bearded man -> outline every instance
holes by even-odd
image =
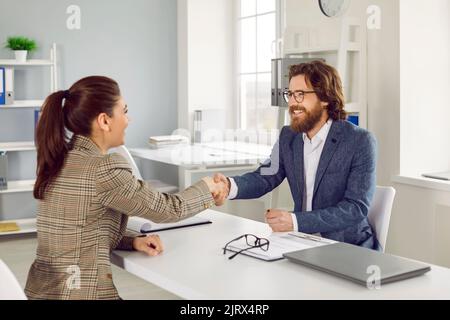
[[[229,189],[228,199],[252,199],[260,197],[276,188],[287,178],[295,205],[294,212],[270,208],[266,213],[266,220],[274,232],[298,231],[377,250],[381,249],[373,229],[369,223],[367,216],[376,186],[376,141],[371,133],[347,121],[347,115],[344,109],[344,96],[341,80],[337,72],[332,66],[320,61],[314,61],[291,66],[289,77],[289,90],[284,92],[284,98],[288,102],[291,124],[282,129],[277,143],[274,148],[270,159],[254,172],[248,173],[241,176],[227,177],[217,172],[214,180],[228,183]]]

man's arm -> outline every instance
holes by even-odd
[[[376,183],[376,140],[369,132],[362,136],[361,140],[357,145],[361,147],[355,153],[350,172],[348,177],[346,190],[343,199],[334,206],[322,209],[315,210],[308,212],[296,212],[299,231],[307,233],[326,233],[341,230],[357,224],[367,217],[368,212],[375,189]]]
[[[237,176],[230,178],[230,194],[236,197],[229,197],[235,199],[251,199],[258,198],[275,189],[285,178],[285,171],[283,162],[282,151],[281,153],[279,140],[274,146],[269,160],[260,166],[256,171],[239,176]]]

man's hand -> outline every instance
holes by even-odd
[[[229,193],[229,188],[227,184],[221,181],[217,181],[217,182],[210,177],[206,177],[202,179],[207,185],[214,199],[217,206],[223,205],[224,202],[226,198]]]
[[[290,213],[286,211],[275,209],[268,209],[265,216],[267,222],[274,232],[284,232],[293,231],[294,227],[291,213]]]
[[[226,187],[225,193],[221,194],[221,196],[216,198],[215,197],[216,205],[218,205],[219,206],[224,204],[225,201],[229,194],[231,186],[230,183],[229,179],[227,177],[220,173],[216,173],[213,178],[215,183],[223,183]]]
[[[150,236],[142,237],[137,237],[133,239],[133,249],[137,251],[139,251],[145,253],[150,256],[155,256],[159,254],[163,251],[163,248],[162,243],[158,235],[148,235]]]

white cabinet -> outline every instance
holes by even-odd
[[[34,232],[36,231],[35,220],[35,215],[36,201],[33,197],[32,193],[35,180],[18,180],[12,181],[8,179],[8,188],[0,191],[0,222],[16,222],[20,229],[18,232],[0,232],[0,235]],[[0,59],[0,67],[19,67],[23,69],[42,67],[49,70],[50,82],[50,92],[57,92],[57,71],[56,44],[53,44],[50,50],[50,58],[47,60],[30,59],[25,62],[17,62],[16,60]],[[22,152],[35,152],[35,146],[34,141],[2,141],[0,136],[0,151],[7,151],[9,162],[13,153]],[[41,107],[44,101],[42,100],[31,99],[29,100],[15,100],[11,105],[0,105],[0,117],[4,117],[5,110],[18,109],[33,113]],[[31,165],[25,162],[20,164],[21,168]],[[33,123],[23,125],[33,126]]]

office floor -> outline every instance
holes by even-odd
[[[27,277],[30,266],[35,258],[37,242],[35,233],[34,235],[27,235],[0,237],[0,257],[9,267],[15,275],[22,287],[24,287],[26,282]],[[126,300],[161,299],[180,299],[180,298],[127,272],[120,268],[112,266],[114,282],[121,297]]]

